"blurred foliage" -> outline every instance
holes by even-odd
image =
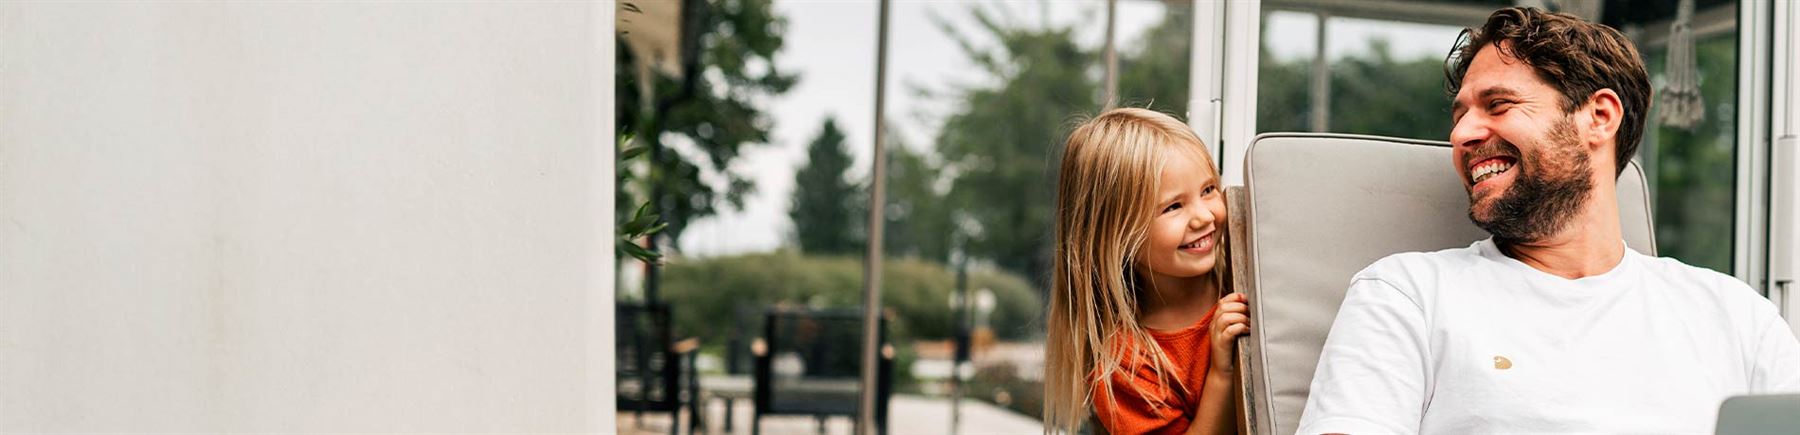
[[[816,308],[853,308],[862,307],[863,264],[859,257],[798,255],[789,251],[702,259],[673,259],[668,262],[663,298],[677,309],[674,314],[677,329],[683,335],[700,337],[704,343],[726,343],[735,329],[749,332],[752,337],[760,335],[758,312],[779,302]],[[884,263],[882,288],[883,306],[896,314],[890,332],[896,343],[909,343],[913,339],[941,340],[954,335],[954,313],[950,306],[950,294],[955,290],[955,272],[937,264],[910,259],[889,259]],[[1041,326],[1036,321],[1044,305],[1025,280],[998,270],[971,270],[968,276],[971,292],[984,288],[994,292],[996,303],[989,322],[1001,337],[1017,339],[1031,336]],[[738,319],[740,308],[754,318]]]
[[[1369,40],[1368,54],[1334,59],[1330,67],[1330,110],[1325,131],[1446,141],[1451,127],[1448,111],[1449,99],[1444,90],[1443,61],[1441,57],[1425,56],[1408,59],[1394,59],[1388,40]],[[1263,46],[1259,65],[1258,86],[1257,127],[1258,132],[1314,132],[1310,121],[1312,109],[1310,91],[1312,72],[1312,58],[1279,60]]]
[[[1163,20],[1146,31],[1137,41],[1121,44],[1119,59],[1119,79],[1120,107],[1141,107],[1178,115],[1187,113],[1189,94],[1189,74],[1192,55],[1189,48],[1193,37],[1193,4],[1172,2],[1167,5]]]
[[[965,253],[1031,279],[1041,286],[1048,275],[1056,172],[1066,134],[1078,121],[1101,110],[1101,53],[1077,42],[1073,27],[1029,25],[1002,21],[999,17],[1019,15],[972,8],[970,12],[977,27],[966,32],[940,20],[939,27],[959,43],[966,57],[990,78],[993,85],[955,88],[948,95],[954,107],[934,142],[943,162],[935,169],[952,178],[942,213],[932,214],[943,231],[917,232],[937,235],[958,234],[966,238]],[[1163,19],[1135,40],[1120,43],[1119,87],[1121,106],[1146,107],[1179,116],[1187,111],[1188,90],[1189,48],[1193,29],[1191,5],[1169,4]],[[927,253],[947,252],[951,249],[921,249]]]
[[[1056,165],[1066,134],[1081,115],[1097,113],[1101,103],[1093,71],[1098,56],[1075,42],[1073,27],[1038,27],[1003,23],[985,9],[971,9],[980,36],[971,36],[940,20],[939,26],[959,43],[965,56],[992,79],[994,86],[959,89],[954,107],[935,140],[947,170],[955,174],[947,199],[959,213],[957,229],[967,237],[964,249],[970,257],[985,259],[1037,282],[1048,277]],[[975,40],[992,41],[996,44],[976,44]]]
[[[861,195],[859,186],[847,180],[846,173],[851,168],[852,158],[845,147],[845,136],[833,118],[827,118],[822,125],[820,131],[807,148],[808,162],[796,172],[794,192],[789,215],[796,230],[795,237],[801,250],[810,254],[853,254],[865,246],[858,236],[860,210],[867,209],[856,205],[867,201],[855,201]]]
[[[1337,132],[1435,140],[1447,140],[1452,127],[1441,57],[1429,56],[1406,59],[1394,59],[1388,40],[1375,39],[1369,42],[1369,56],[1338,59],[1332,65],[1329,131]]]
[[[1734,225],[1736,160],[1734,152],[1736,145],[1737,56],[1736,33],[1697,41],[1695,46],[1701,92],[1708,109],[1705,119],[1692,130],[1657,126],[1656,104],[1652,104],[1650,120],[1638,158],[1652,182],[1653,212],[1659,255],[1677,258],[1688,264],[1731,274]],[[1666,81],[1667,47],[1655,47],[1644,52],[1653,83]]]
[[[720,203],[742,208],[744,196],[754,188],[746,176],[730,169],[729,165],[745,147],[768,142],[772,122],[758,102],[788,91],[799,78],[781,69],[774,59],[784,43],[785,20],[774,13],[770,0],[681,0],[684,14],[681,31],[683,75],[674,77],[657,72],[650,73],[650,96],[642,95],[639,62],[624,42],[625,34],[616,40],[616,60],[614,114],[618,132],[635,131],[640,145],[655,151],[647,164],[620,167],[616,209],[632,210],[652,192],[661,191],[662,201],[653,201],[655,210],[669,226],[664,232],[671,240],[677,240],[691,221],[715,214]],[[726,185],[722,190],[701,180],[701,173],[721,174]],[[698,151],[688,156],[667,149],[669,143],[679,141]]]
[[[830,143],[842,143],[843,137],[833,122],[828,121],[820,136],[808,147],[809,161],[797,174],[790,215],[800,249],[805,254],[861,254],[867,245],[868,183],[847,181],[851,171],[849,154],[832,152]],[[949,263],[953,233],[951,218],[953,210],[937,187],[942,177],[942,170],[929,157],[905,143],[899,135],[890,133],[885,146],[888,158],[884,222],[884,252],[891,256],[943,263]]]
[[[946,193],[937,189],[938,182],[942,179],[942,170],[925,155],[902,143],[897,136],[890,136],[886,149],[888,156],[884,233],[884,252],[891,256],[948,264],[955,239],[952,205],[946,202]],[[857,204],[868,204],[864,199]]]

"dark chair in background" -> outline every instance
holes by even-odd
[[[771,415],[799,415],[817,417],[822,433],[825,419],[831,416],[856,417],[858,407],[863,334],[861,309],[823,310],[772,308],[766,313],[763,338],[752,346],[755,362],[753,434],[760,434],[760,418]],[[888,315],[883,314],[878,327],[881,353],[877,367],[876,408],[874,418],[876,432],[885,435],[889,400],[892,388],[893,348],[888,343],[887,331]]]
[[[635,412],[640,425],[645,412],[667,412],[670,417],[670,435],[679,434],[680,415],[684,407],[689,411],[689,434],[701,425],[703,412],[699,412],[699,395],[695,364],[699,341],[693,338],[677,341],[673,338],[672,319],[669,306],[661,302],[645,303],[620,302],[616,306],[616,344],[617,410]]]

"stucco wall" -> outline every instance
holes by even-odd
[[[611,3],[248,3],[0,4],[0,432],[562,432],[610,429],[611,173]]]

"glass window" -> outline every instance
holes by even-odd
[[[1734,1],[1698,1],[1687,23],[1691,37],[1670,32],[1680,13],[1678,0],[1633,3],[1633,7],[1609,9],[1603,21],[1618,28],[1634,40],[1644,57],[1658,101],[1654,101],[1637,158],[1650,181],[1659,254],[1679,259],[1686,263],[1730,274],[1733,270],[1738,114],[1738,4]],[[1690,104],[1670,100],[1679,93],[1680,81],[1697,88],[1700,98]],[[1671,51],[1686,44],[1692,55],[1690,63],[1672,65]],[[1672,80],[1683,75],[1693,80]]]
[[[1511,1],[1456,1],[1404,2],[1376,0],[1350,3],[1330,3],[1295,0],[1265,0],[1259,66],[1257,128],[1258,132],[1299,131],[1354,133],[1446,141],[1450,127],[1442,64],[1462,27],[1479,26],[1494,9],[1513,6]],[[1659,255],[1731,274],[1734,244],[1737,116],[1737,1],[1693,0],[1691,12],[1683,14],[1681,0],[1585,2],[1580,9],[1568,11],[1617,28],[1631,38],[1645,57],[1656,95],[1637,157],[1650,180]],[[1685,105],[1667,100],[1672,85],[1688,85],[1699,100],[1670,115],[1671,107]],[[1691,47],[1691,62],[1671,67],[1671,47]],[[1671,30],[1678,20],[1692,31],[1683,35]]]
[[[1265,2],[1259,63],[1257,131],[1261,132],[1296,131],[1353,133],[1437,140],[1446,139],[1450,128],[1442,67],[1445,56],[1463,25],[1451,25],[1436,17],[1418,17],[1413,20],[1367,18],[1381,15],[1380,2],[1361,3],[1367,10],[1320,11],[1284,2]],[[1478,7],[1465,9],[1476,25],[1491,9]]]
[[[667,303],[675,337],[700,337],[697,365],[703,389],[730,394],[751,386],[752,345],[759,337],[789,380],[813,377],[841,388],[855,385],[846,364],[861,348],[819,353],[805,343],[860,343],[860,334],[808,334],[844,328],[837,315],[861,307],[874,124],[876,3],[769,0],[701,0],[681,3],[710,10],[702,28],[690,30],[704,50],[687,82],[667,53],[621,50],[618,84],[621,129],[635,128],[641,143],[658,145],[660,151],[620,170],[635,177],[620,183],[621,210],[630,211],[647,198],[660,195],[675,224],[657,240],[667,257],[660,268],[622,261],[621,307]],[[1031,418],[1042,413],[1043,336],[1056,168],[1063,140],[1077,119],[1099,113],[1107,95],[1105,2],[1032,2],[970,0],[951,2],[893,2],[890,12],[886,93],[886,155],[883,290],[889,344],[893,345],[893,394],[889,429],[897,433],[949,433],[948,421],[907,417],[948,407],[957,353],[968,356],[963,405],[1019,414],[1017,419],[964,421],[964,433],[1041,432]],[[1118,104],[1180,115],[1187,109],[1193,6],[1187,1],[1118,0],[1115,27]],[[775,432],[810,432],[813,419],[772,417],[762,424]],[[770,309],[819,311],[807,320],[769,325]],[[748,424],[748,401],[739,401],[734,425]],[[830,419],[829,433],[848,432],[848,419]],[[813,341],[781,341],[769,335],[804,335]],[[652,3],[638,19],[651,19],[660,3]],[[653,385],[645,379],[621,379],[621,385]],[[656,101],[646,104],[638,96],[648,88]]]

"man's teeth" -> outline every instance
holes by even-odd
[[[1470,172],[1470,178],[1472,183],[1478,183],[1509,169],[1514,165],[1504,162],[1494,161],[1479,165]]]

